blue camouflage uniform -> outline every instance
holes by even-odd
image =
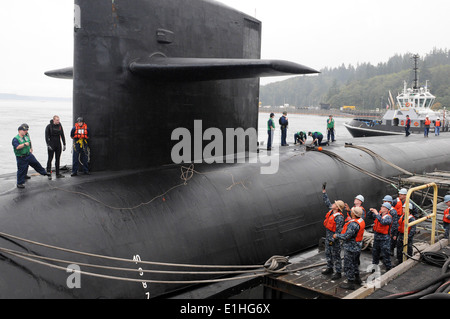
[[[398,236],[398,220],[399,218],[398,213],[396,209],[392,207],[388,214],[390,214],[392,218],[392,222],[390,234],[390,251],[393,256],[394,249],[396,246],[396,240],[395,240],[392,238]]]
[[[372,264],[377,265],[379,264],[380,257],[381,255],[384,265],[386,266],[386,270],[389,271],[392,267],[390,256],[390,230],[387,235],[374,231],[374,239],[372,251]],[[390,225],[390,228],[392,228],[392,221],[393,219],[390,213],[388,213],[382,217],[381,214],[375,214],[370,211],[368,213],[370,217],[377,220],[382,225]],[[396,215],[395,208],[394,210]]]
[[[327,267],[329,270],[334,268],[335,272],[340,274],[342,272],[341,249],[340,241],[332,237],[335,233],[326,228],[325,257],[326,255]],[[336,226],[336,234],[341,233],[344,223],[344,215],[340,215],[335,218]],[[326,206],[331,210],[332,205],[326,193],[323,193],[323,200]]]
[[[361,246],[356,242],[356,237],[360,229],[360,225],[356,222],[350,221],[348,226],[346,232],[343,234],[336,232],[336,239],[339,239],[343,241],[344,255],[344,271],[349,281],[354,281],[357,275],[359,275],[358,265],[357,258],[359,255],[361,250]]]

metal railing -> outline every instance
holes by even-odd
[[[409,189],[407,194],[405,203],[404,220],[403,253],[403,261],[406,261],[407,257],[408,233],[408,228],[412,226],[416,225],[427,220],[431,218],[432,219],[431,242],[432,246],[435,242],[435,237],[437,214],[437,204],[438,188],[435,182],[427,184]],[[429,188],[433,187],[434,191],[433,198],[433,209],[432,214],[426,216],[409,223],[409,206],[410,198],[413,192],[422,189]]]

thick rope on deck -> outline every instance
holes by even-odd
[[[320,151],[313,149],[311,150],[316,151],[317,151],[326,155],[360,172],[376,179],[382,182],[393,185],[394,181],[364,169],[356,165],[349,162],[340,156],[333,152],[325,150]]]
[[[357,146],[352,144],[345,144],[345,148],[354,148],[363,151],[376,158],[380,160],[390,166],[408,175],[414,175],[414,174],[406,170],[387,160],[378,154],[367,148],[361,146]]]

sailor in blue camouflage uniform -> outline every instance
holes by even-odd
[[[391,208],[391,204],[388,202],[384,202],[381,207],[379,213],[375,208],[371,208],[368,214],[370,217],[374,219],[374,224],[373,228],[374,232],[374,238],[372,252],[372,264],[379,265],[380,255],[382,259],[387,271],[389,271],[392,267],[390,256],[390,237],[392,222],[392,217],[390,213]]]
[[[398,220],[399,216],[397,211],[394,207],[393,204],[393,200],[392,196],[388,195],[387,195],[382,199],[383,203],[388,203],[392,206],[389,212],[392,218],[392,222],[390,234],[390,255],[393,256],[394,254],[394,249],[396,245],[396,241],[392,238],[398,236]]]
[[[344,202],[340,200],[335,201],[332,205],[325,190],[325,183],[322,190],[323,194],[323,200],[325,204],[330,210],[327,214],[324,221],[324,225],[326,229],[325,248],[325,253],[327,264],[327,268],[321,273],[325,275],[334,274],[330,279],[335,280],[341,278],[342,269],[341,250],[341,245],[339,240],[335,240],[332,236],[336,233],[340,233],[344,224],[344,219],[343,210],[345,206]],[[333,274],[333,270],[336,272]]]
[[[352,290],[356,289],[355,285],[356,275],[358,271],[358,262],[357,258],[361,251],[361,247],[359,243],[363,237],[365,226],[365,221],[361,218],[363,211],[360,207],[353,207],[351,210],[351,215],[352,219],[345,224],[341,233],[337,233],[332,236],[336,239],[339,239],[343,241],[344,255],[344,270],[347,278],[347,282],[340,285],[341,288],[348,290]]]

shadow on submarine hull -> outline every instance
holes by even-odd
[[[319,152],[304,153],[289,146],[280,150],[280,169],[276,175],[260,175],[259,164],[197,164],[191,178],[185,166],[171,165],[163,168],[122,172],[100,172],[93,175],[49,181],[44,178],[34,177],[28,182],[26,190],[14,190],[1,196],[2,208],[2,231],[20,237],[61,247],[108,256],[130,259],[138,255],[141,260],[202,265],[214,264],[235,265],[261,265],[273,255],[290,255],[316,245],[324,233],[322,222],[327,209],[322,202],[321,183],[327,180],[330,199],[342,199],[350,204],[357,193],[366,196],[365,208],[379,207],[383,196],[387,193],[396,194],[390,186],[352,169]],[[187,286],[183,284],[161,284],[149,283],[144,290],[142,283],[81,276],[81,289],[67,288],[67,273],[2,253],[2,287],[9,287],[0,291],[1,298],[136,298],[157,297]],[[382,138],[383,144],[379,138],[374,138],[378,143],[367,143],[363,145],[407,170],[418,172],[448,167],[450,163],[450,151],[438,150],[444,139],[433,139],[421,144],[423,152],[417,152],[418,140],[401,140],[396,137]],[[149,269],[165,267],[132,264],[124,265],[116,261],[100,261],[95,258],[50,249],[1,237],[1,247],[22,251],[30,251],[39,255],[92,264],[105,264],[109,266]],[[340,144],[328,148],[352,163],[383,176],[399,175],[398,171],[355,149],[346,149]],[[190,275],[154,275],[92,270],[80,267],[84,270],[137,279],[170,280],[197,280],[206,276]]]

